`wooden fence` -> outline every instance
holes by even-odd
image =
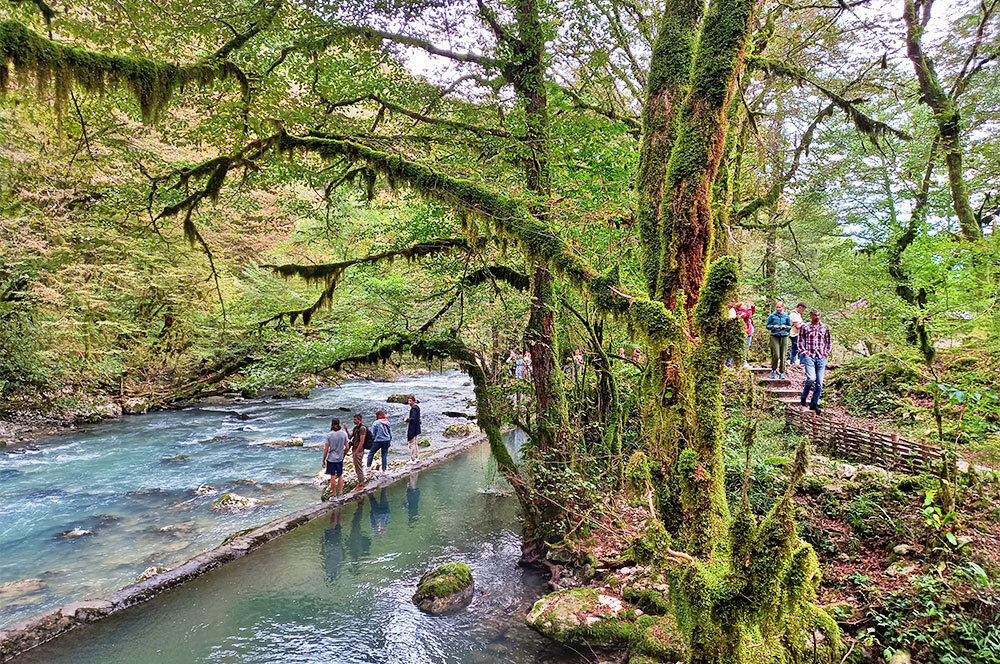
[[[945,453],[942,449],[933,445],[906,440],[895,434],[886,434],[871,430],[856,428],[834,420],[828,416],[788,404],[785,409],[785,420],[788,425],[810,438],[817,449],[838,457],[847,458],[891,469],[904,469],[913,471],[933,470]]]

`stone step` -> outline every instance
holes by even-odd
[[[776,397],[777,401],[782,403],[793,404],[800,404],[800,395],[796,394],[797,395],[784,395]]]
[[[790,396],[799,397],[801,394],[801,390],[794,388],[768,388],[767,393],[775,397],[780,398],[786,396]]]
[[[777,378],[773,379],[767,378],[758,378],[758,383],[771,391],[772,388],[786,388],[792,385],[791,381],[787,379],[783,380]]]

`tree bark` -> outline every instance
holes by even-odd
[[[955,99],[944,90],[937,75],[932,58],[924,52],[922,42],[923,32],[929,18],[933,0],[905,0],[903,17],[907,27],[906,42],[908,57],[913,65],[922,93],[921,99],[933,112],[938,129],[941,149],[944,155],[954,208],[962,234],[967,240],[974,241],[982,238],[982,232],[977,218],[969,201],[968,189],[963,174],[961,138],[961,120]]]
[[[705,6],[702,0],[668,0],[660,24],[650,61],[650,68],[642,117],[642,133],[637,180],[637,217],[642,248],[642,267],[649,296],[656,297],[661,258],[662,216],[661,209],[667,165],[674,142],[674,121],[688,83],[693,51],[697,37],[697,27]]]

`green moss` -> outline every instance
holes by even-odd
[[[655,615],[667,615],[671,613],[671,606],[669,600],[659,591],[652,588],[642,588],[634,586],[625,586],[622,591],[622,596],[625,600],[634,604],[645,613]]]
[[[107,87],[127,87],[139,103],[144,122],[155,122],[160,112],[169,102],[174,92],[190,84],[206,86],[217,80],[238,79],[245,101],[250,95],[245,75],[227,60],[182,66],[139,56],[124,56],[110,55],[71,46],[45,38],[16,21],[2,21],[0,25],[0,93],[5,92],[9,84],[9,66],[13,65],[17,74],[34,77],[40,95],[51,87],[54,92],[54,106],[60,114],[68,99],[72,86],[77,85],[91,93],[103,93]]]
[[[468,565],[460,562],[450,562],[442,565],[423,577],[416,592],[416,596],[439,598],[450,596],[472,585],[473,581],[471,570]]]

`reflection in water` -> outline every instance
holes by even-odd
[[[355,502],[356,508],[352,517],[350,530],[347,542],[347,549],[352,561],[356,562],[360,559],[369,555],[371,550],[372,540],[368,535],[362,533],[362,519],[365,502],[360,500]]]
[[[38,612],[73,601],[100,596],[132,582],[151,565],[174,566],[215,545],[231,533],[257,525],[319,501],[319,488],[313,484],[330,415],[385,409],[393,422],[406,416],[407,405],[385,403],[389,393],[421,393],[423,430],[428,438],[439,441],[451,420],[441,410],[465,410],[470,390],[462,373],[450,372],[407,376],[395,382],[354,381],[314,390],[309,398],[285,400],[254,398],[221,405],[204,404],[101,423],[49,438],[35,447],[0,448],[0,584],[41,578],[37,591],[15,603],[0,600],[0,627]],[[212,502],[228,491],[259,501],[254,509],[226,511],[213,509]],[[303,446],[268,446],[268,442],[302,438]],[[391,461],[409,458],[405,446],[390,449]]]
[[[566,652],[530,631],[522,618],[544,589],[546,575],[519,567],[520,539],[517,533],[517,501],[501,492],[491,468],[488,445],[479,446],[439,467],[420,472],[420,514],[411,524],[407,518],[389,519],[389,506],[415,508],[417,476],[337,508],[244,556],[129,610],[35,648],[10,664],[134,664],[139,661],[165,664],[539,664],[566,660]],[[468,563],[475,579],[476,597],[467,610],[441,617],[422,613],[411,600],[422,572],[451,560]]]
[[[373,537],[381,537],[385,532],[388,526],[390,519],[390,507],[385,488],[379,490],[379,498],[377,502],[373,494],[369,494],[370,512],[370,519]]]
[[[418,516],[420,491],[417,485],[419,472],[412,472],[409,476],[406,492],[406,504],[408,512],[408,521],[410,525],[414,524]]]
[[[330,516],[329,526],[324,532],[322,547],[323,565],[327,580],[331,581],[338,578],[344,561],[345,553],[342,531],[342,518],[343,512],[342,508],[333,510]]]

